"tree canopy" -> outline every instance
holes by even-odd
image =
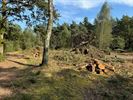
[[[112,25],[110,12],[110,8],[107,2],[105,2],[102,7],[100,12],[97,17],[95,21],[96,27],[96,32],[95,30],[96,34],[96,39],[97,43],[96,41],[97,47],[99,47],[101,49],[105,49],[109,48],[112,40],[111,36],[112,38],[111,34],[112,30]]]

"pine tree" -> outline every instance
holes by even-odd
[[[91,30],[93,26],[92,25],[88,20],[88,17],[84,17],[83,24],[87,29],[89,32],[90,30],[90,28]]]
[[[96,46],[101,49],[105,49],[109,48],[109,47],[111,43],[112,37],[111,33],[112,31],[112,26],[110,12],[110,8],[107,2],[105,2],[102,7],[102,8],[95,21],[96,27],[96,32],[95,30],[96,34]]]
[[[70,47],[71,41],[70,37],[71,39],[71,32],[69,30],[69,25],[68,25],[65,23],[62,25],[61,34],[59,34],[59,38],[61,45],[61,47],[67,47],[65,48]]]
[[[77,37],[80,33],[80,29],[78,24],[74,21],[72,21],[72,24],[70,26],[71,30],[70,28],[71,32],[71,47],[76,47],[74,46],[79,43],[76,42],[78,42]]]

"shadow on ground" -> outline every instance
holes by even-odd
[[[124,78],[123,76],[117,75],[118,74],[109,77],[105,77],[100,75],[93,74],[89,72],[86,71],[78,72],[74,70],[70,69],[65,69],[60,71],[56,73],[52,73],[52,76],[47,76],[45,71],[41,72],[35,72],[31,71],[35,68],[29,67],[30,68],[19,71],[18,72],[20,75],[18,79],[13,82],[13,84],[17,91],[19,90],[19,92],[15,92],[13,96],[11,97],[6,97],[5,100],[133,100],[133,83],[132,85],[133,79],[129,78]]]
[[[23,60],[23,56],[15,54],[16,55],[13,55],[11,54],[7,56],[7,60],[4,61],[6,62],[1,62],[0,65],[0,100],[4,98],[6,96],[7,98],[7,95],[13,95],[14,93],[18,93],[16,92],[20,90],[18,89],[17,89],[13,82],[15,82],[15,81],[20,79],[20,81],[23,77],[24,76],[28,76],[29,72],[30,74],[30,69],[31,71],[34,67],[38,67],[38,65],[24,64],[26,63],[23,63],[20,59],[20,63],[17,57],[21,58],[21,56]],[[17,59],[18,61],[15,60]],[[28,75],[25,75],[26,74]]]
[[[20,65],[33,67],[39,67],[39,65],[27,64],[20,62],[8,59],[8,61],[10,61],[16,63]]]

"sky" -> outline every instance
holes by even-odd
[[[74,20],[75,21],[78,23],[82,21],[84,17],[88,17],[89,21],[89,22],[93,23],[94,21],[94,20],[99,12],[101,8],[101,7],[105,1],[109,1],[108,2],[111,8],[111,14],[113,18],[119,18],[119,19],[124,15],[133,16],[133,0],[54,0],[54,4],[59,13],[60,13],[61,17],[59,19],[59,23],[61,24],[65,22],[70,23]]]
[[[107,1],[109,4],[111,8],[111,16],[114,18],[119,18],[119,19],[124,15],[133,16],[133,0],[54,0],[54,3],[55,7],[58,11],[59,12],[61,17],[59,17],[59,19],[58,23],[62,24],[63,23],[65,22],[70,23],[73,21],[76,21],[78,23],[82,21],[84,17],[88,17],[89,21],[89,22],[93,23],[94,21],[94,20],[99,12],[104,2]],[[26,26],[24,22],[15,22],[20,25],[21,25],[21,26],[23,30]]]

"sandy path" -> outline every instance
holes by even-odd
[[[25,66],[18,63],[12,62],[13,61],[22,62],[20,63],[24,63],[27,61],[24,59],[18,59],[18,58],[14,56],[10,56],[10,58],[8,55],[7,60],[3,61],[5,62],[0,62],[0,100],[2,100],[2,98],[7,96],[12,95],[13,91],[12,81],[16,79],[17,77],[16,78],[18,70],[19,69],[25,68],[23,67]]]

